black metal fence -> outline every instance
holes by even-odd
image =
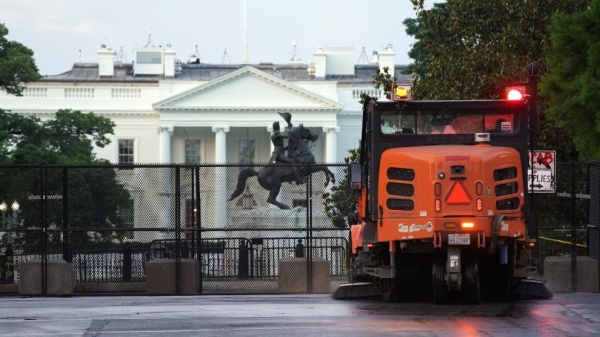
[[[294,170],[284,170],[282,180],[290,180],[279,185],[278,172],[262,172],[265,164],[251,165],[178,165],[12,166],[0,167],[0,180],[10,182],[0,187],[0,210],[2,214],[0,266],[0,294],[54,295],[100,293],[123,294],[265,293],[328,292],[345,280],[348,230],[335,226],[326,213],[323,196],[345,178],[345,164],[335,164],[298,166],[298,170],[307,174],[307,183],[296,184]],[[272,189],[274,198],[267,202]]]
[[[326,213],[323,198],[333,187],[344,188],[346,164],[331,164],[300,168],[309,173],[306,184],[284,182],[274,200],[290,209],[280,209],[267,201],[270,192],[260,184],[263,165],[196,165],[0,166],[0,210],[2,217],[0,232],[0,294],[51,295],[78,294],[158,294],[295,293],[330,292],[347,280],[348,229],[334,225]],[[539,223],[537,253],[540,271],[553,291],[600,291],[600,163],[556,163],[556,193],[536,194],[533,212],[537,212]],[[257,173],[249,176],[239,195],[234,196],[240,176],[245,177],[250,170]]]
[[[556,163],[556,193],[535,195],[535,203],[538,209],[539,225],[538,245],[539,249],[539,269],[547,281],[548,288],[556,292],[572,292],[581,291],[596,292],[600,291],[600,257],[598,253],[600,246],[600,240],[598,239],[600,194],[600,163],[593,162],[589,163]]]

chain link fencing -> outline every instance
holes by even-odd
[[[0,243],[0,294],[19,294],[39,296],[90,294],[225,294],[248,293],[330,293],[347,280],[348,232],[345,222],[331,217],[323,198],[332,192],[350,193],[346,186],[347,164],[328,164],[296,167],[300,173],[308,173],[306,181],[299,181],[294,169],[287,170],[282,185],[272,171],[265,171],[266,164],[249,165],[174,165],[0,166],[0,209],[2,220]],[[535,203],[539,218],[537,247],[538,267],[553,292],[600,291],[600,163],[556,163],[556,193],[535,194]]]
[[[536,203],[538,204],[539,228],[538,246],[539,250],[539,269],[543,275],[549,289],[554,292],[600,292],[599,268],[600,264],[598,232],[598,212],[600,184],[600,172],[598,163],[576,163],[557,163],[555,177],[556,193],[536,194]]]
[[[8,166],[0,167],[0,179],[9,182],[0,188],[2,220],[0,247],[0,294],[18,294],[41,296],[84,294],[189,294],[274,293],[329,293],[346,280],[348,229],[334,224],[326,212],[323,196],[345,179],[346,164],[285,165],[281,182],[276,171],[266,170],[267,164],[249,165],[156,165]]]

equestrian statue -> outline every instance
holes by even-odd
[[[298,185],[306,183],[308,175],[320,171],[324,173],[326,178],[325,187],[330,183],[335,183],[335,175],[325,166],[316,164],[314,156],[311,151],[308,143],[316,141],[318,136],[302,125],[294,127],[291,122],[291,114],[288,112],[278,113],[286,121],[287,125],[282,132],[278,121],[274,122],[271,136],[271,140],[274,146],[274,150],[268,164],[257,171],[252,168],[246,168],[241,171],[238,176],[238,182],[235,190],[230,197],[229,201],[235,199],[243,193],[246,187],[246,182],[249,177],[257,176],[259,184],[265,189],[269,191],[267,202],[277,206],[281,209],[291,209],[288,205],[278,202],[276,199],[284,182],[295,183]],[[285,146],[285,139],[288,139],[288,147]]]

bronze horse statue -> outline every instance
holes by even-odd
[[[288,205],[278,202],[276,199],[284,182],[292,183],[297,180],[294,170],[294,165],[290,164],[270,163],[257,171],[252,168],[246,168],[239,172],[236,189],[229,198],[229,202],[242,194],[246,187],[246,182],[249,177],[257,176],[259,184],[265,189],[269,191],[268,202],[282,209],[291,209]],[[311,152],[308,143],[310,141],[315,142],[319,137],[302,125],[291,129],[288,141],[288,156],[293,159],[298,163],[301,175],[306,177],[310,174],[320,171],[324,173],[326,178],[325,187],[330,183],[335,183],[335,176],[325,165],[316,165],[314,156]]]

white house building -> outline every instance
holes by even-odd
[[[209,164],[266,163],[272,151],[270,136],[274,120],[284,122],[277,112],[290,112],[294,126],[301,123],[320,136],[312,149],[317,163],[340,163],[359,143],[362,119],[361,107],[358,102],[361,93],[382,97],[383,92],[373,89],[372,78],[378,68],[388,67],[391,74],[402,84],[410,83],[411,76],[401,74],[402,66],[394,65],[395,54],[391,44],[363,64],[358,64],[354,48],[321,48],[315,51],[312,62],[303,64],[294,59],[287,64],[205,64],[193,59],[187,63],[178,62],[174,51],[169,47],[143,47],[134,50],[134,62],[118,63],[115,51],[105,46],[98,50],[98,63],[75,63],[72,69],[57,75],[46,76],[35,83],[27,83],[22,97],[10,96],[0,90],[0,108],[16,113],[49,118],[60,108],[90,112],[110,118],[116,125],[111,144],[103,148],[95,148],[96,156],[114,163],[192,163]],[[119,177],[132,194],[133,228],[155,226],[157,222],[164,228],[172,227],[175,211],[189,227],[188,219],[196,207],[190,203],[192,195],[183,195],[180,209],[175,210],[168,175],[157,171],[154,175],[133,170]],[[227,202],[227,191],[235,189],[236,172],[213,172],[201,177],[200,198],[203,225],[215,228],[256,225],[266,212],[259,212],[250,217],[242,214],[239,204]],[[300,186],[286,185],[284,192],[306,198]],[[263,199],[256,197],[257,209],[270,209]],[[295,212],[294,217],[277,215],[295,223],[300,213]],[[192,186],[188,181],[181,186]],[[322,222],[329,221],[321,215]],[[260,188],[253,185],[254,192]],[[240,218],[250,219],[244,223]]]
[[[61,108],[95,113],[112,119],[117,126],[110,146],[95,149],[97,156],[115,163],[213,163],[266,162],[271,155],[270,136],[272,123],[277,120],[283,121],[276,112],[291,112],[294,125],[301,123],[321,136],[313,148],[317,162],[343,162],[350,148],[356,148],[360,135],[361,113],[358,101],[361,92],[366,92],[372,95],[382,95],[373,89],[372,78],[377,68],[389,67],[391,73],[404,83],[410,82],[410,77],[399,73],[403,67],[394,65],[395,54],[391,46],[380,52],[367,64],[355,64],[356,57],[354,48],[322,48],[314,52],[314,60],[305,65],[294,60],[286,64],[211,64],[178,62],[171,47],[143,47],[134,50],[134,63],[117,63],[115,51],[104,46],[98,51],[98,63],[75,63],[72,69],[61,74],[43,77],[39,82],[27,84],[22,97],[11,96],[0,91],[0,108],[16,113],[49,116]]]

